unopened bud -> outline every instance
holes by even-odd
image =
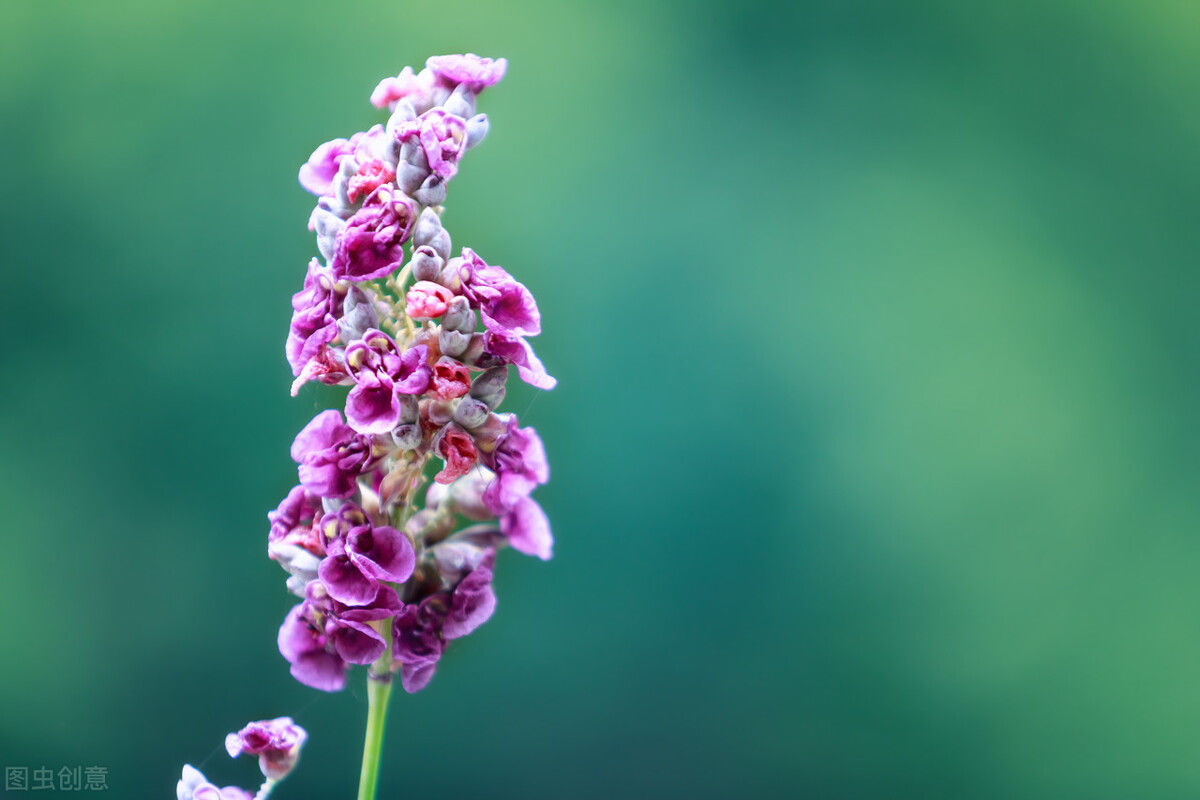
[[[473,397],[464,397],[459,402],[454,413],[454,420],[467,429],[473,429],[483,424],[489,413],[490,409],[486,403]]]
[[[414,423],[418,421],[419,417],[419,402],[416,397],[411,395],[399,394],[400,413],[399,418],[400,422],[407,423]]]
[[[470,307],[469,302],[465,296],[457,295],[450,302],[442,320],[443,329],[446,329],[468,333],[474,333],[476,325],[476,314]]]
[[[429,173],[427,168],[418,167],[403,161],[398,166],[396,180],[397,184],[405,194],[411,195],[419,188]]]
[[[472,116],[475,110],[475,99],[474,94],[464,86],[460,84],[448,98],[443,105],[445,111],[465,119]]]
[[[449,401],[438,400],[430,400],[424,404],[424,410],[426,417],[431,424],[437,427],[442,427],[452,420],[453,410]]]
[[[363,290],[356,286],[351,286],[343,302],[343,315],[338,321],[339,335],[343,342],[349,343],[361,338],[368,329],[378,328],[378,318],[373,301],[368,298]]]
[[[423,182],[413,195],[414,198],[424,205],[429,206],[441,205],[445,200],[447,193],[447,183],[444,178],[436,174],[431,173]]]
[[[415,119],[417,115],[410,101],[404,99],[396,103],[391,115],[388,120],[385,130],[389,136],[393,137],[393,141],[398,141],[394,138],[398,128]]]
[[[474,379],[470,393],[470,397],[477,399],[492,409],[498,408],[505,395],[508,372],[507,366],[488,369]]]
[[[444,264],[444,260],[430,246],[418,246],[413,253],[411,261],[413,278],[418,281],[435,281]]]
[[[486,136],[489,129],[489,123],[487,115],[481,113],[470,118],[466,123],[466,146],[468,149],[477,146]]]
[[[444,326],[439,333],[438,343],[440,351],[445,355],[457,358],[465,352],[470,344],[471,340],[470,334],[455,330],[447,330]]]

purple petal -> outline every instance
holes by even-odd
[[[381,381],[373,373],[362,373],[360,382],[348,393],[346,405],[346,414],[351,426],[362,434],[380,434],[388,432],[398,424],[400,418],[401,406],[389,381]]]
[[[316,415],[301,431],[296,437],[291,448],[291,456],[297,463],[302,462],[309,453],[326,449],[338,442],[347,439],[354,433],[343,421],[341,413],[335,409],[330,409]]]
[[[405,535],[390,526],[374,527],[370,534],[370,550],[357,551],[370,561],[374,568],[371,575],[375,579],[400,583],[406,581],[411,575],[415,566],[415,555],[411,544]],[[357,536],[354,541],[365,539],[367,537]]]
[[[334,622],[336,629],[331,636],[339,655],[348,662],[358,664],[369,664],[377,659],[387,647],[383,638],[376,630],[366,623],[343,619],[339,619]]]
[[[553,539],[545,513],[537,503],[530,498],[526,497],[518,501],[509,513],[501,518],[501,530],[508,538],[513,548],[523,553],[536,556],[544,560],[549,560],[552,555]]]
[[[336,556],[327,556],[318,567],[318,574],[330,597],[348,605],[361,606],[370,603],[377,595],[379,583],[364,575],[345,554]]]

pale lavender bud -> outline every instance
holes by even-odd
[[[304,598],[304,589],[308,582],[317,578],[317,569],[320,563],[321,559],[306,549],[297,545],[283,541],[276,541],[268,543],[268,556],[279,564],[290,576],[287,582],[288,590],[299,597]]]
[[[390,435],[397,448],[401,450],[409,451],[417,449],[420,445],[422,440],[422,433],[419,425],[414,423],[402,423],[391,431]]]
[[[457,330],[448,330],[443,327],[439,334],[439,348],[443,354],[449,356],[457,358],[465,352],[471,343],[471,335]]]
[[[454,510],[469,519],[480,521],[493,519],[496,515],[483,500],[483,495],[489,485],[496,477],[492,471],[479,465],[466,475],[453,483],[450,488],[450,499]]]
[[[397,103],[393,111],[386,124],[385,131],[392,140],[396,141],[395,137],[397,129],[414,120],[417,118],[417,113],[411,102],[407,99],[403,99]]]
[[[405,526],[405,532],[415,539],[441,539],[453,529],[455,521],[452,515],[442,516],[428,509],[422,509],[409,518]]]
[[[428,206],[440,205],[445,201],[447,193],[447,181],[441,176],[434,174],[430,174],[412,196],[422,204]]]
[[[436,568],[446,582],[452,584],[459,582],[465,575],[479,566],[490,551],[488,549],[454,537],[440,542],[430,549]]]
[[[430,241],[443,227],[439,214],[433,208],[425,208],[420,214],[414,226],[413,235],[413,241],[416,246],[428,245]]]
[[[413,253],[411,261],[413,278],[418,281],[435,281],[444,266],[444,259],[436,253],[433,248],[426,245],[417,247]]]
[[[418,190],[429,174],[429,169],[411,164],[402,160],[398,166],[396,182],[405,194],[412,195]]]
[[[451,402],[444,400],[429,400],[425,407],[425,413],[430,423],[437,427],[445,426],[452,419],[453,413],[453,407]]]
[[[476,364],[481,357],[484,356],[486,347],[485,337],[483,333],[476,333],[471,335],[471,340],[466,350],[458,356],[459,360],[468,364]]]
[[[378,317],[373,300],[360,288],[356,286],[351,286],[343,303],[343,316],[338,322],[339,334],[343,342],[351,342],[361,338],[367,330],[378,328]]]
[[[356,204],[350,199],[348,186],[350,179],[356,175],[359,167],[356,159],[352,157],[346,157],[341,161],[338,172],[333,181],[334,194],[344,207],[352,207]]]
[[[455,291],[459,291],[461,286],[461,271],[464,263],[462,257],[455,257],[446,261],[437,279],[439,283]]]
[[[328,262],[333,257],[336,247],[337,234],[343,229],[345,223],[343,218],[327,207],[326,199],[324,197],[310,216],[309,225],[316,235],[318,249]]]
[[[434,235],[430,240],[428,244],[438,255],[444,259],[449,258],[451,247],[451,239],[449,233],[443,228]]]
[[[466,123],[466,148],[472,148],[479,144],[486,136],[489,129],[489,123],[487,115],[482,113],[469,118]]]
[[[505,396],[508,370],[505,366],[488,369],[474,379],[470,392],[470,396],[482,402],[492,409],[497,408]]]
[[[454,420],[467,429],[473,429],[483,424],[487,419],[490,409],[487,403],[472,397],[464,397],[459,401],[454,413]]]
[[[473,333],[476,328],[476,314],[470,307],[468,299],[458,294],[451,300],[442,320],[442,328],[467,333]]]
[[[399,421],[403,423],[414,423],[418,421],[419,417],[419,402],[416,397],[409,395],[401,395],[398,397],[400,406]]]
[[[461,85],[452,92],[443,105],[444,110],[449,113],[464,118],[471,117],[475,111],[475,98],[473,92]]]

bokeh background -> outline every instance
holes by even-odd
[[[482,100],[494,129],[453,184],[446,217],[457,241],[510,268],[537,293],[545,320],[537,348],[561,386],[546,396],[517,390],[508,404],[543,433],[554,478],[539,494],[556,527],[557,557],[547,565],[509,553],[500,560],[498,615],[450,653],[428,691],[393,703],[381,797],[1195,798],[1200,795],[1200,480],[1197,238],[1200,200],[1200,6],[1189,1],[649,2],[65,2],[0,2],[0,260],[0,505],[4,546],[0,758],[5,766],[107,765],[113,798],[169,797],[185,760],[220,782],[251,784],[256,769],[221,752],[222,735],[250,719],[291,713],[312,732],[304,763],[277,798],[353,797],[366,701],[361,684],[328,697],[290,680],[274,634],[291,601],[264,550],[265,514],[292,485],[291,437],[330,398],[308,388],[293,400],[281,349],[293,293],[314,250],[296,169],[318,143],[383,120],[366,99],[378,79],[435,53],[470,51],[511,58],[508,78]]]

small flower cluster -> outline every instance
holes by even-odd
[[[302,429],[291,447],[300,482],[269,516],[268,555],[289,572],[287,587],[302,600],[288,613],[279,632],[278,646],[298,681],[327,692],[342,689],[349,664],[374,664],[371,670],[399,671],[403,688],[412,693],[427,685],[447,644],[472,632],[492,615],[496,601],[491,584],[496,550],[504,546],[548,560],[553,542],[546,516],[530,494],[549,479],[545,451],[536,432],[499,410],[511,365],[523,381],[545,390],[555,385],[527,340],[541,331],[539,310],[530,291],[500,266],[491,265],[468,247],[455,254],[442,218],[446,189],[466,152],[482,141],[488,130],[487,115],[475,111],[477,94],[502,79],[507,63],[467,54],[432,57],[418,74],[409,68],[377,85],[370,102],[391,112],[386,124],[320,145],[299,171],[300,184],[319,198],[308,223],[322,258],[310,261],[301,291],[295,294],[285,352],[295,377],[293,395],[308,381],[350,387],[343,410],[322,410]]]
[[[275,719],[250,723],[241,730],[227,735],[225,745],[230,757],[234,758],[243,753],[259,756],[259,763],[265,782],[256,794],[235,786],[218,787],[208,781],[200,771],[188,764],[183,767],[181,780],[177,783],[177,800],[265,800],[275,785],[289,774],[298,761],[301,749],[307,738],[307,732],[287,716]]]

